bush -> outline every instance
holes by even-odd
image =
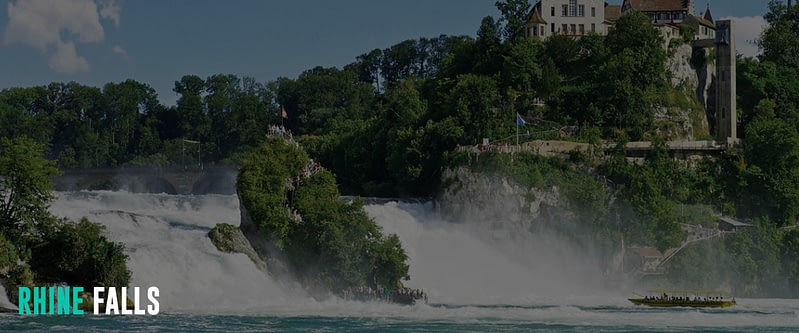
[[[9,271],[14,266],[16,266],[18,258],[16,250],[13,244],[9,241],[0,233],[0,278],[3,273]]]
[[[102,235],[103,227],[84,218],[78,223],[64,221],[53,231],[43,235],[42,240],[32,246],[31,268],[37,275],[42,282],[65,282],[70,285],[89,286],[127,286],[131,275],[126,263],[127,255],[124,254],[124,245],[112,242]]]
[[[682,41],[686,43],[690,43],[694,38],[696,34],[696,29],[686,24],[679,24],[680,33],[682,37]]]

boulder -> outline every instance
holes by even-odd
[[[250,244],[250,242],[240,229],[232,224],[220,223],[215,226],[208,234],[209,237],[218,250],[228,253],[242,253],[246,255],[254,262],[258,269],[264,272],[267,272],[267,265],[258,255],[255,250]]]

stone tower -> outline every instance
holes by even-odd
[[[717,142],[722,143],[734,142],[737,138],[737,132],[736,128],[737,122],[737,108],[736,97],[737,93],[736,78],[736,58],[737,54],[733,32],[734,25],[732,20],[720,20],[715,22],[716,28],[716,108],[715,112],[716,128],[715,138]]]

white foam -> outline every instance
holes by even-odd
[[[16,310],[18,309],[16,305],[15,305],[8,299],[6,291],[6,290],[1,282],[0,285],[0,308],[8,309],[12,310]]]
[[[483,227],[467,221],[449,222],[443,221],[424,205],[388,203],[389,204],[367,206],[366,210],[386,232],[398,235],[409,257],[411,281],[406,284],[426,289],[436,302],[468,304],[538,304],[543,301],[549,303],[581,296],[604,296],[599,270],[588,254],[580,253],[566,242],[549,237],[537,237],[528,231],[496,229],[490,236]]]
[[[239,225],[240,219],[237,196],[206,195],[202,196],[186,196],[143,194],[99,191],[94,192],[57,193],[59,198],[49,208],[54,214],[77,220],[84,216],[95,222],[103,224],[107,229],[107,235],[111,240],[124,243],[129,257],[128,266],[132,273],[130,285],[142,287],[157,286],[160,290],[159,300],[162,311],[219,312],[266,309],[305,298],[295,290],[290,292],[257,268],[246,255],[220,253],[206,236],[211,227],[221,222]]]
[[[586,325],[633,325],[637,327],[762,327],[799,326],[799,300],[738,300],[738,306],[730,309],[657,309],[633,306],[626,301],[625,295],[606,293],[594,285],[593,276],[580,274],[584,259],[556,239],[515,237],[525,241],[496,242],[497,237],[484,238],[470,221],[443,222],[425,205],[391,203],[366,207],[368,213],[389,233],[397,233],[410,257],[411,280],[407,285],[428,290],[431,303],[468,304],[456,307],[431,305],[403,306],[393,304],[352,302],[333,299],[321,302],[312,301],[301,292],[288,291],[262,272],[244,255],[219,253],[206,235],[209,228],[220,222],[239,224],[238,200],[235,196],[187,196],[139,194],[120,192],[56,193],[60,197],[50,208],[55,214],[76,219],[85,216],[106,226],[110,239],[125,243],[133,276],[131,286],[159,286],[162,294],[159,298],[163,312],[230,313],[287,316],[378,317],[384,323],[429,320],[456,321],[460,323],[478,322],[487,318],[501,322],[529,322]],[[500,306],[514,303],[520,306]]]

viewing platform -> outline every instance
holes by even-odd
[[[603,155],[611,155],[616,148],[616,143],[607,142],[596,145],[586,143],[552,140],[534,140],[518,144],[482,144],[471,146],[458,146],[457,151],[480,154],[486,152],[507,153],[531,153],[547,157],[563,157],[575,152],[584,153],[590,153],[600,149]],[[710,140],[702,141],[666,141],[667,148],[672,156],[680,158],[697,155],[712,156],[718,155],[735,145],[728,143],[720,143]],[[648,152],[654,149],[652,142],[648,141],[627,142],[625,148],[627,157],[645,157]]]

